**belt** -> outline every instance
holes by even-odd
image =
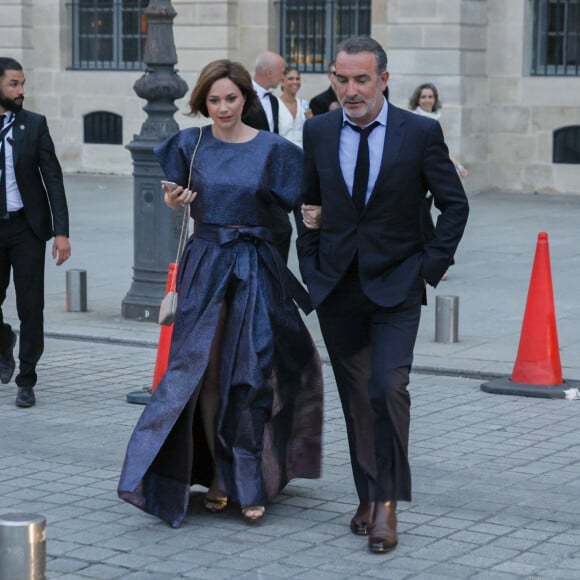
[[[223,246],[227,246],[244,241],[252,243],[256,246],[259,255],[272,274],[279,279],[283,296],[290,296],[307,315],[312,311],[310,296],[298,280],[289,269],[272,243],[270,229],[263,227],[230,227],[200,222],[195,222],[194,229],[194,234],[204,239],[217,242]]]
[[[5,220],[9,220],[14,219],[25,214],[24,208],[20,208],[19,210],[8,212],[2,216],[0,216],[0,219]]]

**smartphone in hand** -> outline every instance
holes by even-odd
[[[162,180],[161,183],[162,186],[165,186],[172,190],[178,187],[178,184],[172,181],[170,181]]]

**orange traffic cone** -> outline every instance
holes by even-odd
[[[536,385],[557,385],[562,384],[563,380],[559,349],[548,243],[548,234],[540,231],[538,238],[520,339],[518,352],[511,378],[515,382]]]
[[[482,384],[481,389],[486,392],[498,394],[520,395],[534,397],[580,399],[580,381],[567,381],[563,380],[559,350],[547,233],[539,232],[538,237],[518,351],[511,378],[501,378],[492,380]]]
[[[169,325],[162,325],[160,328],[159,341],[151,391],[152,394],[156,389],[167,369],[169,355],[173,328],[173,324]],[[176,287],[177,269],[177,263],[170,263],[166,288],[166,294],[171,291],[175,291]]]

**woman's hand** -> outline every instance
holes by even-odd
[[[174,210],[183,208],[193,202],[197,195],[197,192],[194,192],[188,189],[185,189],[181,186],[174,187],[167,184],[162,184],[162,188],[164,192],[164,200],[167,206]]]
[[[320,229],[321,225],[321,205],[311,205],[303,204],[301,207],[301,212],[303,220],[304,225],[309,229]]]

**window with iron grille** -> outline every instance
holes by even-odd
[[[553,162],[557,163],[580,164],[580,125],[559,128],[553,132]]]
[[[74,0],[69,4],[72,21],[72,69],[140,70],[144,68],[142,60],[147,31],[147,21],[144,11],[150,0]]]
[[[531,75],[556,76],[580,76],[580,0],[533,0],[533,49]]]
[[[326,72],[328,64],[334,59],[336,47],[344,40],[350,37],[370,34],[371,22],[371,0],[279,0],[280,52],[287,62],[297,65],[302,72]]]
[[[122,117],[115,113],[104,111],[95,111],[84,116],[84,143],[101,144],[122,144]]]

